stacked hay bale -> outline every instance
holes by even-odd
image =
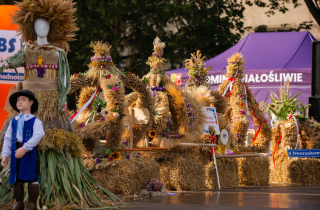
[[[238,169],[239,175],[240,185],[267,185],[269,182],[270,167],[269,158],[265,157],[243,157],[241,158],[237,158],[238,164]]]
[[[115,194],[122,195],[129,195],[138,194],[145,186],[148,181],[153,178],[160,179],[160,168],[159,164],[155,161],[149,159],[136,157],[129,160],[125,158],[117,161],[103,161],[97,165],[95,159],[87,159],[87,161],[84,161],[87,168],[89,168],[94,178],[104,187]]]
[[[274,126],[273,133],[272,145],[271,149],[274,151],[277,148],[276,152],[274,152],[274,157],[270,161],[271,166],[270,183],[284,183],[316,186],[320,185],[320,160],[316,158],[289,158],[286,149],[294,149],[297,143],[297,136],[299,139],[297,149],[306,149],[304,148],[312,149],[319,148],[319,135],[320,126],[316,121],[308,119],[302,120],[297,119],[298,128],[299,128],[300,135],[298,136],[296,125],[293,118],[278,123]]]

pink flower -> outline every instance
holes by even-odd
[[[204,97],[204,94],[200,94],[201,97]]]
[[[118,112],[113,112],[113,117],[118,118],[120,115]]]
[[[79,74],[80,73],[75,73],[74,76],[78,76]]]
[[[112,87],[112,90],[117,91],[118,89],[118,87],[114,86],[116,87]]]
[[[246,112],[242,109],[239,111],[241,112],[239,113],[244,115],[245,113]]]
[[[244,97],[244,95],[243,94],[239,94],[238,96],[237,94],[238,98],[243,99]]]

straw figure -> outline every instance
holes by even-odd
[[[248,83],[244,82],[243,74],[245,69],[244,65],[245,61],[243,57],[240,53],[237,53],[228,58],[228,63],[226,75],[227,79],[223,81],[219,87],[219,91],[221,95],[225,96],[225,100],[229,102],[229,105],[225,115],[227,122],[231,124],[231,131],[239,145],[239,150],[244,151],[260,151],[265,152],[268,150],[272,132],[271,128],[259,106],[249,88]],[[249,124],[249,116],[255,124],[253,125],[258,127],[257,134],[253,140],[252,145],[245,148],[244,142],[248,128]]]
[[[165,75],[164,71],[164,67],[166,60],[162,57],[165,44],[157,36],[153,42],[154,47],[154,51],[151,57],[149,57],[147,63],[150,67],[150,73],[143,77],[147,80],[147,87],[152,93],[153,99],[155,102],[155,116],[152,128],[148,131],[147,141],[148,143],[150,137],[152,146],[165,147],[172,149],[176,147],[183,142],[199,142],[202,132],[202,124],[204,123],[205,117],[201,110],[203,103],[196,95],[188,92],[184,92]]]
[[[116,68],[112,61],[110,54],[111,47],[109,44],[100,42],[92,42],[95,54],[91,59],[88,72],[82,74],[78,74],[71,77],[71,81],[72,87],[70,93],[81,88],[78,104],[78,110],[82,110],[82,112],[77,111],[79,116],[75,115],[74,127],[76,132],[82,139],[86,152],[83,157],[101,155],[95,154],[99,149],[105,156],[105,150],[108,148],[113,151],[120,146],[122,141],[126,140],[125,127],[124,123],[122,119],[124,110],[134,101],[135,107],[141,108],[145,108],[149,111],[151,120],[154,117],[153,113],[154,107],[150,92],[146,88],[139,78],[133,74],[128,72],[122,73]],[[139,141],[146,130],[150,128],[152,120],[148,124],[139,125],[134,123],[133,128],[133,132],[134,142]],[[107,135],[107,142],[105,146],[96,148],[96,143],[101,137]],[[84,106],[94,94],[98,87],[102,91],[97,91],[97,95],[88,106]],[[125,86],[133,89],[134,91],[129,97],[125,95]],[[127,135],[129,138],[129,132],[127,129]]]
[[[22,39],[26,44],[22,46],[18,53],[4,61],[3,65],[0,69],[0,73],[5,69],[11,69],[24,66],[24,82],[17,85],[16,90],[31,90],[40,104],[38,110],[34,115],[43,122],[43,127],[46,135],[41,139],[38,145],[40,153],[40,190],[39,207],[55,206],[58,208],[68,205],[75,208],[92,206],[101,207],[105,205],[98,197],[93,189],[93,186],[101,192],[117,199],[114,195],[99,185],[87,170],[83,164],[80,158],[82,151],[82,143],[80,138],[73,133],[73,128],[68,116],[65,115],[66,105],[66,96],[71,88],[70,73],[66,53],[69,49],[67,41],[74,40],[74,32],[78,29],[75,24],[75,19],[72,14],[76,11],[75,4],[70,0],[24,0],[15,4],[20,10],[16,10],[12,18],[13,23],[18,25],[18,33],[22,35]],[[0,187],[0,203],[5,203],[10,204],[13,200],[13,196],[11,192],[11,186],[8,185],[8,172],[10,168],[6,166],[1,172],[3,183]],[[0,146],[3,142],[3,133],[7,128],[11,119],[17,115],[16,111],[12,110],[11,114],[2,129],[1,133]]]
[[[204,58],[201,54],[199,50],[195,53],[191,54],[191,58],[186,60],[185,63],[186,68],[188,71],[189,78],[187,81],[186,87],[183,92],[190,92],[197,96],[203,103],[205,107],[216,107],[216,109],[223,112],[222,114],[217,111],[218,119],[220,130],[226,129],[229,134],[230,143],[231,147],[235,149],[237,147],[237,143],[234,139],[233,135],[230,131],[230,129],[227,123],[224,118],[224,110],[225,110],[224,106],[227,106],[227,104],[221,95],[216,91],[211,91],[208,84],[208,71],[210,71],[212,67],[205,67]],[[223,153],[224,153],[224,147],[222,146],[221,139],[220,134],[214,142],[223,148],[216,150]],[[210,135],[202,135],[201,142],[204,143],[210,143],[211,141]],[[210,153],[211,149],[208,147],[200,147],[202,152],[206,151],[208,154],[208,159],[210,159]]]

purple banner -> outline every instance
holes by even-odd
[[[311,88],[311,73],[310,69],[302,70],[301,69],[297,70],[290,70],[290,71],[282,69],[277,70],[272,70],[274,71],[266,70],[255,70],[245,71],[244,78],[246,82],[248,82],[250,87],[255,88],[276,88],[280,87],[280,83],[287,81],[291,82],[290,83],[290,87],[295,88],[293,87],[304,88]],[[226,79],[225,75],[225,71],[216,71],[213,73],[208,75],[210,85],[211,89],[216,89],[221,82]],[[187,69],[186,72],[181,72],[181,87],[184,87],[188,78]],[[168,77],[171,78],[173,77],[171,76],[176,74],[172,74]]]

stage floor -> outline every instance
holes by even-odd
[[[176,195],[172,195],[165,197],[126,197],[122,200],[132,205],[132,207],[125,208],[121,207],[121,209],[142,210],[158,210],[195,209],[204,210],[208,209],[221,210],[258,210],[281,209],[290,209],[294,210],[303,209],[305,210],[310,209],[320,209],[320,187],[277,185],[272,185],[268,186],[241,187],[234,189],[228,189],[204,191],[199,191],[169,192],[172,193],[176,193]]]

